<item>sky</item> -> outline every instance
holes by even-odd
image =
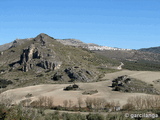
[[[39,33],[45,33],[57,39],[64,39],[71,38],[78,39],[86,43],[93,43],[105,46],[132,49],[146,48],[151,47],[160,46],[160,0],[0,0],[0,45],[11,42],[18,38],[19,39],[36,37]]]

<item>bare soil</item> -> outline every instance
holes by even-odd
[[[32,97],[30,97],[31,100],[35,100],[39,98],[37,97],[44,96],[50,96],[54,98],[54,105],[63,105],[63,101],[66,100],[72,100],[74,105],[77,105],[77,98],[81,97],[84,101],[87,97],[96,98],[103,98],[107,100],[108,101],[119,101],[121,105],[124,105],[127,101],[128,98],[134,96],[146,96],[149,94],[139,93],[125,93],[114,91],[113,92],[111,87],[108,87],[112,85],[112,80],[117,77],[123,75],[127,75],[134,78],[144,81],[150,84],[152,84],[156,87],[159,88],[160,84],[159,85],[154,83],[153,81],[156,80],[160,79],[160,72],[140,71],[136,71],[122,70],[122,71],[111,73],[106,74],[104,78],[102,79],[106,79],[105,81],[88,83],[77,83],[81,89],[82,90],[72,91],[64,91],[63,89],[70,84],[47,84],[32,86],[14,89],[9,90],[1,94],[0,97],[5,94],[13,100],[13,103],[17,103],[21,101],[21,100],[28,99],[25,97],[28,93],[32,94]],[[87,91],[89,90],[98,90],[98,93],[90,95],[85,95],[81,94],[85,91]]]

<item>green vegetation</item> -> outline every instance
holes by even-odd
[[[124,64],[123,68],[126,69],[130,70],[145,71],[160,71],[160,64],[155,62],[154,64],[154,62],[144,61],[139,61],[135,62],[131,61],[125,61],[123,62]]]
[[[155,120],[159,120],[160,118],[158,117],[160,114],[160,106],[159,101],[160,103],[160,97],[158,96],[153,97],[147,96],[145,97],[132,97],[128,99],[128,103],[123,106],[121,110],[122,111],[114,112],[103,112],[105,111],[100,112],[101,111],[103,106],[105,106],[101,104],[105,101],[101,99],[93,99],[87,98],[85,101],[88,108],[93,110],[94,109],[100,110],[98,113],[96,110],[95,112],[87,113],[73,113],[61,111],[62,112],[56,111],[49,112],[45,112],[45,109],[48,109],[44,106],[44,102],[47,106],[51,106],[53,105],[51,102],[52,98],[42,97],[40,97],[38,101],[39,101],[38,105],[42,106],[40,107],[34,108],[30,106],[25,106],[21,103],[17,105],[16,104],[11,106],[10,103],[11,103],[11,99],[7,99],[1,98],[0,105],[0,120],[138,120],[150,120],[154,119]],[[152,115],[148,118],[144,117],[140,117],[134,116],[137,114],[141,114],[146,115],[144,114]],[[69,106],[66,104],[71,104],[67,102],[64,102],[65,106],[65,107]],[[115,103],[111,102],[113,103],[108,104],[108,106],[112,106],[114,104],[115,106]],[[71,108],[66,108],[64,110],[67,110]],[[81,101],[79,98],[79,102],[81,103]],[[75,109],[72,110],[75,111]]]
[[[89,114],[86,116],[87,120],[104,120],[104,116],[100,114]]]
[[[149,48],[145,48],[139,49],[139,51],[148,52],[156,53],[160,53],[160,47],[153,47]]]
[[[105,115],[98,113],[90,113],[86,115],[85,115],[78,113],[61,113],[57,111],[56,111],[52,113],[45,114],[43,110],[40,110],[28,108],[24,108],[20,106],[16,106],[11,108],[6,108],[2,106],[0,106],[0,119],[3,120],[160,120],[160,118],[154,118],[154,116],[153,117],[145,118],[135,117],[132,115],[137,114],[142,114],[147,113],[143,111],[137,112],[127,112],[129,111],[122,113],[109,113],[106,115]],[[155,112],[153,115],[158,115],[160,115],[159,114]],[[127,117],[126,116],[126,115],[131,115]]]
[[[0,88],[6,88],[8,86],[6,85],[13,84],[13,82],[9,80],[1,79],[0,80]]]

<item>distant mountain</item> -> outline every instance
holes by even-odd
[[[130,49],[115,48],[106,46],[102,46],[92,43],[85,43],[79,40],[73,39],[58,39],[56,40],[62,43],[62,44],[67,45],[75,46],[85,48],[91,50],[103,50],[101,51],[106,50],[121,50],[123,51],[128,50],[132,50]]]
[[[139,49],[139,51],[148,52],[156,53],[160,53],[160,46],[158,47],[145,48]]]
[[[60,42],[65,45],[69,45],[73,46],[80,47],[84,48],[103,56],[108,58],[120,61],[125,63],[126,64],[122,67],[124,68],[134,70],[160,70],[160,65],[159,67],[160,59],[160,54],[157,52],[154,53],[149,51],[127,49],[117,48],[110,47],[97,45],[98,44],[89,43],[89,44],[81,42],[80,40],[72,39],[65,39],[61,40],[57,40]]]

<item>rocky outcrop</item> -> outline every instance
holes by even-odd
[[[52,38],[46,34],[42,33],[38,35],[34,40],[35,42],[39,42],[41,45],[42,46],[46,46],[46,43],[47,45],[49,41],[47,40],[49,39],[55,39],[53,38]]]
[[[21,69],[23,72],[27,72],[33,69],[35,70],[42,71],[37,69],[40,68],[41,68],[45,70],[52,70],[59,69],[61,66],[62,62],[57,59],[58,57],[54,51],[48,48],[49,44],[49,42],[48,42],[50,38],[45,34],[42,33],[35,38],[34,37],[32,44],[27,48],[23,49],[23,51],[18,62],[15,62],[9,65],[13,68],[17,67],[16,66],[20,67],[16,64],[20,64],[21,65]],[[17,41],[14,41],[15,45],[17,44]]]
[[[41,57],[41,56],[37,48],[35,48],[35,47],[32,43],[31,46],[30,46],[26,49],[24,49],[22,55],[21,55],[19,63],[23,66],[22,69],[22,71],[26,72],[30,70],[31,68],[32,70],[34,66],[34,62],[31,60],[36,59],[40,59]]]
[[[55,63],[50,61],[49,61],[46,60],[42,61],[37,65],[45,69],[47,69],[54,70],[55,68]]]
[[[59,81],[72,82],[89,82],[95,80],[95,76],[91,73],[93,72],[83,69],[82,69],[79,67],[70,67],[68,68],[67,68],[61,71],[57,71],[52,77],[51,79],[55,81]]]
[[[120,86],[124,86],[126,84],[130,84],[131,80],[131,78],[130,78],[126,75],[122,76],[121,76],[117,78],[112,81],[112,87]]]
[[[53,77],[52,80],[57,81],[64,81],[63,73],[61,72],[56,72]]]
[[[20,59],[20,64],[24,64],[35,58],[40,58],[40,53],[39,55],[38,51],[39,50],[35,51],[35,46],[33,44],[27,49],[23,49],[23,52]]]
[[[62,63],[61,61],[57,60],[57,56],[56,56],[54,51],[52,50],[50,50],[46,47],[42,47],[46,45],[46,44],[45,40],[44,40],[46,36],[43,34],[41,34],[39,35],[33,40],[37,42],[35,42],[28,47],[27,49],[23,49],[23,51],[20,57],[20,59],[18,63],[22,66],[22,71],[27,72],[32,69],[39,67],[44,69],[45,70],[52,70],[59,69]]]
[[[134,79],[135,78],[130,78],[129,76],[123,75],[125,76],[121,76],[117,78],[112,81],[112,87],[114,91],[129,92],[142,93],[153,94],[160,95],[160,92],[153,87],[153,85],[150,85],[142,81]]]
[[[89,76],[88,78],[87,73],[90,77],[91,75],[90,74],[91,72],[86,71],[88,70],[80,69],[72,68],[68,68],[64,70],[66,71],[65,72],[71,80],[71,81],[75,81],[88,82],[90,81]]]
[[[3,55],[3,52],[0,52],[0,56]]]

